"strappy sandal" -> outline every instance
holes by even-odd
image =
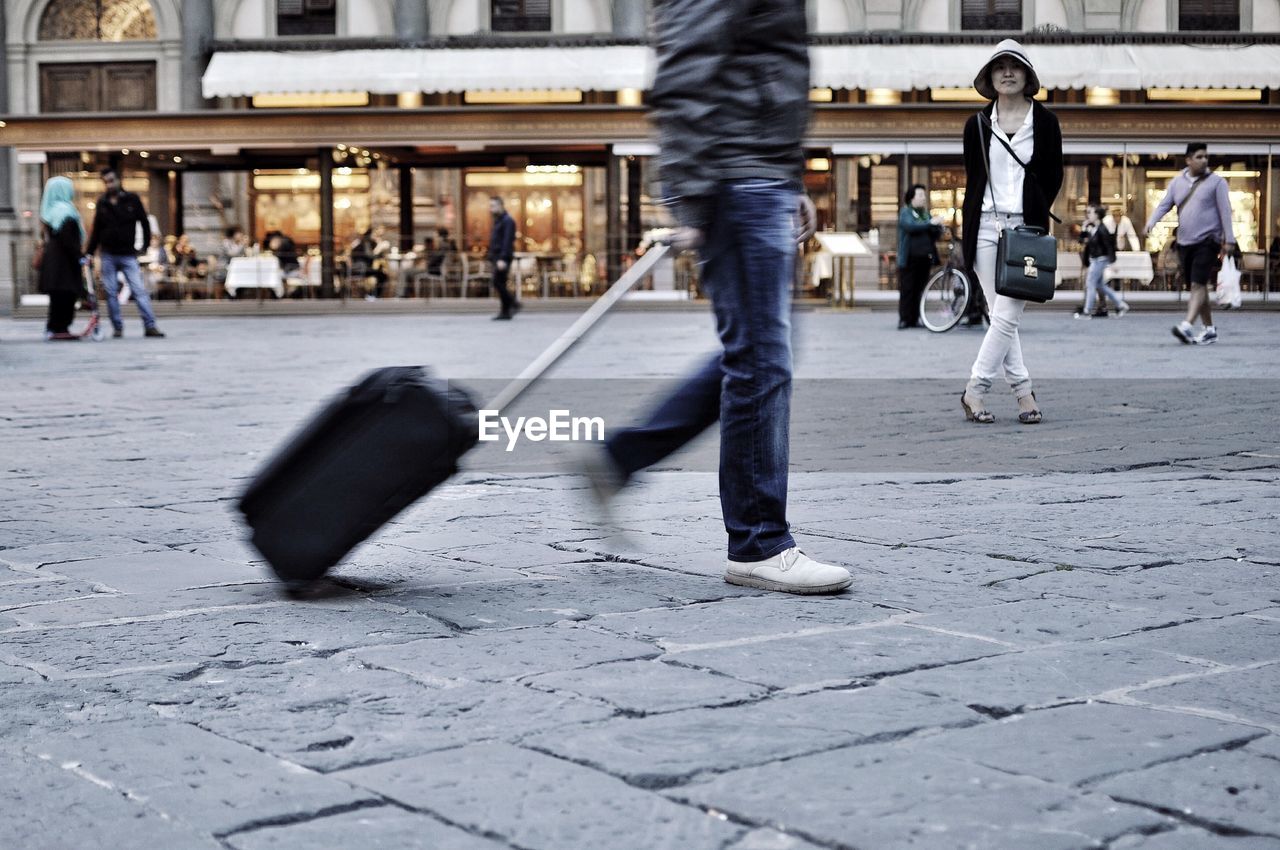
[[[965,400],[966,391],[962,391],[960,398],[961,404],[965,412],[967,420],[973,422],[981,424],[992,424],[995,420],[994,415],[989,411],[985,409],[972,409]]]
[[[1042,422],[1042,412],[1037,408],[1032,410],[1019,412],[1018,417],[1019,424],[1027,425],[1038,424]],[[1036,397],[1033,391],[1030,397],[1036,402]]]

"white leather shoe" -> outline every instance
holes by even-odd
[[[852,584],[852,575],[843,568],[818,562],[808,557],[796,547],[792,547],[770,558],[754,562],[728,561],[724,581],[737,585],[797,594],[822,594],[839,592]]]

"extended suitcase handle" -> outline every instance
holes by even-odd
[[[487,409],[501,411],[513,402],[586,335],[621,298],[652,270],[663,257],[671,250],[668,244],[658,243],[647,251],[568,329],[486,405]]]

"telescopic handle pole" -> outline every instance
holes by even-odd
[[[502,411],[519,397],[549,369],[586,336],[589,331],[610,311],[623,296],[645,277],[670,250],[670,245],[656,244],[643,255],[568,329],[486,405],[487,409]]]

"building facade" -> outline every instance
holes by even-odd
[[[143,196],[164,234],[186,233],[201,252],[215,253],[222,228],[239,225],[255,243],[282,231],[313,256],[323,292],[333,293],[348,244],[368,227],[381,226],[407,255],[444,227],[464,252],[482,252],[487,235],[487,197],[501,195],[519,223],[518,251],[554,270],[555,293],[587,292],[622,265],[649,229],[664,225],[643,102],[654,64],[646,42],[651,8],[642,0],[1,0],[0,61],[8,72],[0,93],[0,308],[8,311],[30,287],[29,255],[43,181],[56,173],[72,176],[87,216],[98,193],[97,169],[114,164]],[[860,232],[874,246],[891,247],[900,193],[911,182],[930,186],[931,205],[956,228],[964,190],[959,128],[980,102],[968,84],[997,39],[1012,34],[1026,42],[1046,87],[1041,94],[1063,121],[1068,177],[1055,211],[1064,222],[1057,235],[1068,251],[1085,204],[1104,202],[1140,223],[1181,163],[1181,149],[1192,136],[1209,142],[1216,166],[1228,177],[1241,247],[1264,263],[1255,287],[1275,278],[1266,250],[1278,236],[1274,158],[1280,151],[1280,0],[812,0],[808,8],[813,38],[813,118],[807,146],[806,187],[819,207],[823,229]],[[1152,233],[1144,249],[1158,256],[1169,239],[1173,221]],[[545,272],[529,293],[548,291]]]

